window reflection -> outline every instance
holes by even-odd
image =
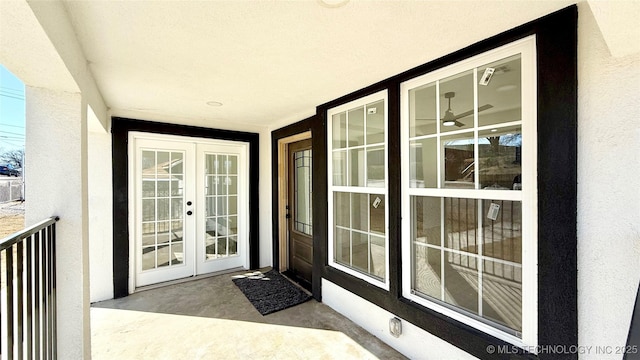
[[[413,290],[418,294],[447,305],[462,308],[481,319],[487,319],[520,332],[522,328],[522,246],[521,203],[517,201],[495,200],[484,200],[411,196],[412,240]]]
[[[522,135],[520,126],[513,126],[515,127],[497,128],[479,132],[479,174],[480,188],[485,189],[521,190],[521,161]]]

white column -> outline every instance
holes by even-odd
[[[25,220],[27,226],[54,215],[60,216],[60,220],[57,226],[57,320],[58,357],[68,359],[87,359],[91,358],[90,335],[90,325],[87,190],[87,107],[80,94],[26,86],[26,157],[25,161],[26,181],[26,209]]]

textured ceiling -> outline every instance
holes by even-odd
[[[273,128],[312,115],[318,105],[569,5],[571,1],[370,1],[352,0],[342,7],[330,8],[315,1],[266,1],[159,2],[101,1],[67,1],[65,5],[78,39],[105,101],[115,115],[165,119],[174,122],[204,126],[214,124],[261,125]],[[207,106],[208,101],[222,102],[220,107]]]

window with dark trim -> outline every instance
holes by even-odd
[[[502,358],[505,354],[487,353],[487,346],[506,346],[515,351],[509,354],[510,358],[537,358],[528,344],[569,346],[577,344],[577,254],[576,250],[577,156],[577,6],[564,9],[485,40],[320,106],[317,113],[325,129],[316,136],[317,149],[329,155],[331,151],[331,133],[327,133],[328,110],[380,91],[388,91],[387,155],[388,185],[386,201],[388,220],[389,285],[386,291],[357,276],[330,265],[331,254],[326,247],[329,236],[325,234],[318,246],[323,252],[323,278],[406,320],[430,333],[479,358]],[[479,321],[494,321],[486,326],[509,334],[509,329],[514,330],[508,339],[487,331],[481,331],[464,319],[457,319],[404,295],[412,285],[403,283],[403,279],[411,279],[402,253],[409,250],[411,231],[403,229],[402,209],[410,209],[411,203],[401,188],[402,184],[429,180],[415,176],[425,168],[418,169],[417,164],[425,162],[424,153],[415,152],[411,159],[404,159],[401,124],[401,83],[432,73],[535,34],[534,81],[536,87],[532,105],[536,113],[535,136],[535,162],[537,169],[537,188],[528,194],[526,181],[514,177],[508,187],[505,179],[485,177],[479,173],[467,174],[473,179],[471,193],[498,184],[488,191],[514,193],[518,191],[525,196],[532,196],[538,211],[532,216],[524,214],[525,205],[521,205],[523,221],[531,221],[537,225],[536,242],[523,240],[523,244],[534,244],[536,253],[531,260],[538,264],[533,283],[537,290],[530,300],[537,305],[527,320],[522,318],[524,332],[526,320],[534,323],[538,330],[522,337],[524,346],[510,346],[518,342],[517,324],[502,324],[477,314]],[[499,135],[496,144],[509,152],[512,168],[525,165],[525,151],[512,144],[522,135],[523,147],[527,146],[525,134],[520,135],[518,128],[506,125],[497,131]],[[513,202],[519,199],[433,194],[436,199],[447,198],[469,204],[486,218],[493,200]],[[446,146],[451,156],[451,169],[465,170],[464,161],[456,160],[455,153],[465,152],[465,139],[452,139]],[[491,128],[484,129],[480,123],[454,128],[473,132],[474,152],[474,158],[486,149],[475,148],[479,138],[491,138]],[[323,194],[330,188],[331,177],[327,173],[325,182],[314,182],[314,193]],[[328,222],[333,210],[317,204],[313,214]],[[493,61],[470,66],[478,81]],[[458,180],[444,170],[436,179],[452,185]],[[498,203],[501,210],[516,210],[510,223],[517,224],[517,206]],[[446,91],[442,95],[439,111],[446,114],[449,107]],[[413,173],[403,173],[402,162],[417,163]],[[457,93],[451,100],[454,116],[469,109],[456,110]],[[475,100],[476,116],[481,116],[482,100]],[[541,354],[539,358],[567,358],[567,355]],[[442,137],[457,134],[443,130]],[[507,161],[498,157],[497,163]],[[515,258],[506,261],[517,263]],[[333,195],[329,190],[327,199]]]

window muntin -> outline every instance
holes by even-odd
[[[329,217],[329,265],[357,277],[388,290],[388,241],[387,228],[388,210],[386,204],[387,180],[387,112],[386,108],[387,92],[383,91],[332,109],[328,110],[328,134],[330,134],[328,154],[329,206],[332,211]]]
[[[535,345],[537,341],[536,275],[535,106],[535,45],[532,37],[406,82],[401,85],[401,113],[402,160],[403,196],[403,258],[411,260],[403,262],[403,296],[517,345]],[[488,85],[480,84],[487,67],[494,71]]]

